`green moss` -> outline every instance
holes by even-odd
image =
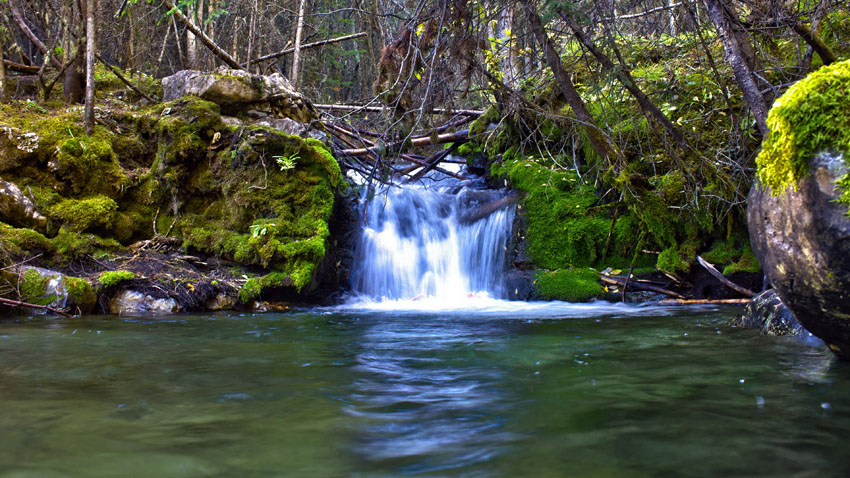
[[[507,175],[513,187],[528,193],[520,209],[525,215],[528,224],[527,235],[529,255],[537,266],[548,269],[564,269],[574,266],[589,266],[601,261],[611,224],[611,220],[606,213],[595,214],[592,210],[599,200],[591,186],[582,183],[573,171],[552,170],[532,160],[524,161],[510,160],[505,162],[494,172]]]
[[[603,296],[604,291],[598,282],[598,275],[595,270],[587,268],[578,268],[574,269],[563,269],[552,272],[543,272],[538,274],[535,282],[538,293],[543,300],[561,300],[569,302],[586,302]]]
[[[97,280],[100,288],[105,289],[109,288],[123,281],[131,280],[137,278],[136,274],[131,271],[121,270],[116,271],[108,271],[101,273]]]
[[[66,261],[78,258],[84,255],[93,254],[100,252],[113,252],[119,250],[122,245],[113,239],[105,239],[93,234],[88,234],[69,231],[63,229],[51,241],[58,255]]]
[[[267,288],[280,287],[291,285],[291,281],[288,275],[280,272],[274,272],[264,276],[255,278],[248,279],[239,292],[240,299],[244,304],[259,297],[263,290]]]
[[[84,279],[75,277],[65,276],[64,280],[69,302],[75,304],[83,313],[90,311],[97,300],[97,295],[90,284]]]
[[[698,245],[695,241],[686,241],[683,244],[665,249],[659,255],[657,261],[657,268],[662,271],[674,274],[678,272],[688,272],[696,257]]]
[[[701,254],[702,257],[707,261],[717,266],[721,266],[730,264],[736,260],[741,256],[741,251],[730,245],[730,241],[721,241],[719,240],[714,242],[711,249]]]
[[[850,114],[847,105],[850,100],[850,61],[843,61],[821,68],[795,84],[775,102],[768,115],[767,122],[771,132],[765,140],[761,152],[756,161],[759,179],[776,194],[780,194],[790,185],[796,186],[797,182],[809,173],[809,161],[821,152],[843,153],[845,164],[850,165]],[[844,190],[840,200],[850,206],[850,172],[838,182]]]
[[[79,200],[71,199],[65,200],[52,207],[49,216],[61,222],[63,226],[72,231],[81,232],[97,227],[107,229],[111,227],[115,218],[118,207],[114,200],[102,195]]]
[[[762,272],[762,268],[751,248],[747,245],[742,252],[738,261],[731,264],[723,269],[723,275],[731,275],[738,272],[757,273]]]
[[[50,276],[43,276],[33,269],[28,269],[20,279],[19,289],[22,301],[38,305],[47,305],[57,299],[56,294],[47,294],[46,289],[47,285],[50,280]]]
[[[20,259],[26,256],[31,256],[41,253],[45,253],[52,254],[56,249],[49,239],[40,233],[34,230],[25,228],[15,228],[4,223],[0,223],[0,250],[8,254],[14,259]]]

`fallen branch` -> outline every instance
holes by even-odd
[[[26,23],[16,6],[16,1],[10,1],[8,3],[16,23],[21,30],[43,55],[47,56],[49,60],[55,68],[60,69],[62,65],[57,58],[52,55],[47,47],[32,31]]]
[[[239,70],[244,69],[232,56],[220,47],[179,10],[171,0],[164,0],[164,5],[168,7],[170,12],[194,34],[217,56],[225,62],[229,67]]]
[[[711,264],[706,261],[699,255],[697,257],[699,264],[703,266],[709,273],[724,285],[748,297],[753,297],[757,294],[748,289],[734,283],[728,279]]]
[[[525,196],[520,193],[515,193],[490,202],[462,215],[457,221],[461,224],[471,224],[481,219],[490,215],[499,209],[518,202]]]
[[[53,313],[59,314],[69,318],[73,316],[61,310],[50,307],[45,305],[41,305],[8,299],[4,298],[0,298],[0,305],[4,305],[12,307],[24,307],[42,309],[47,310]]]
[[[600,280],[606,283],[623,287],[627,285],[633,289],[655,292],[679,299],[684,299],[684,296],[674,292],[655,285],[637,282],[630,282],[625,278],[614,276],[609,276],[600,274]]]
[[[324,110],[330,110],[354,112],[382,112],[388,109],[387,107],[379,106],[345,105],[337,104],[313,104],[317,109]],[[439,115],[451,115],[474,116],[480,116],[485,112],[482,110],[458,110],[435,108],[427,112],[429,113]]]
[[[40,71],[40,67],[28,65],[17,63],[7,59],[3,59],[3,63],[7,69],[21,73],[36,74]]]
[[[651,304],[660,305],[688,305],[711,304],[720,304],[731,305],[746,304],[750,302],[750,299],[692,299],[688,300],[684,299],[667,299],[655,302]]]
[[[98,60],[105,66],[111,70],[116,76],[120,80],[128,86],[131,90],[135,92],[144,98],[151,103],[158,103],[153,98],[145,93],[140,89],[123,76],[119,70],[111,65],[107,62],[98,54],[96,56]]]
[[[311,48],[357,38],[366,36],[366,32],[362,32],[354,34],[321,41],[305,44],[300,46],[299,50],[303,51],[305,49]],[[292,47],[251,60],[249,64],[255,64],[266,60],[275,59],[287,54],[292,53],[296,50]],[[246,68],[249,65],[245,65]]]
[[[426,161],[426,165],[422,166],[420,170],[411,176],[405,183],[409,183],[420,179],[430,171],[436,168],[438,164],[456,149],[458,145],[455,143],[450,148],[440,151],[433,156],[430,161]]]
[[[424,136],[410,139],[411,146],[416,146],[440,144],[455,142],[467,141],[469,131],[465,129],[452,133],[442,134],[435,137]],[[337,152],[340,155],[350,155],[357,156],[364,155],[371,152],[378,147],[364,148],[341,150]],[[385,147],[388,151],[401,146],[400,142]]]

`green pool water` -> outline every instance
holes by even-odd
[[[612,311],[542,319],[521,311],[508,314],[386,312],[307,310],[284,314],[229,314],[180,316],[175,319],[96,317],[67,320],[21,317],[0,321],[0,477],[371,477],[426,476],[467,477],[848,476],[850,469],[850,365],[837,362],[823,346],[723,326],[739,308],[701,309],[636,314]]]

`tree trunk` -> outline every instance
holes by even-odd
[[[198,54],[197,35],[190,29],[186,29],[186,58],[185,65],[187,69],[194,69],[198,68]],[[196,16],[190,7],[189,14],[187,17],[194,22],[196,20]]]
[[[583,125],[592,147],[603,161],[609,161],[618,156],[614,146],[610,142],[603,132],[595,125],[594,119],[587,109],[570,78],[564,69],[559,56],[544,29],[541,19],[528,0],[521,0],[530,28],[542,49],[546,62],[552,71],[555,79],[561,91],[576,117]]]
[[[57,69],[61,69],[62,65],[60,61],[54,56],[50,52],[43,42],[35,35],[26,23],[16,6],[16,1],[11,0],[8,3],[13,16],[18,26],[25,35],[42,54],[49,58],[49,62]]]
[[[85,98],[85,111],[84,116],[86,132],[89,136],[93,133],[94,125],[94,113],[95,91],[94,76],[95,54],[95,0],[86,0],[86,75]]]
[[[294,89],[297,91],[298,83],[298,76],[300,64],[300,57],[301,51],[300,51],[303,27],[304,23],[304,15],[306,4],[306,0],[299,0],[299,7],[297,17],[297,22],[292,68],[290,78],[291,83]]]
[[[516,36],[513,30],[515,13],[513,3],[509,2],[500,10],[496,27],[498,31],[493,35],[498,41],[498,51],[500,67],[502,74],[504,84],[510,88],[515,90],[518,76],[516,49]]]
[[[723,44],[726,57],[732,68],[737,82],[749,107],[755,118],[759,130],[764,138],[769,132],[766,122],[768,107],[764,98],[757,86],[753,72],[737,37],[732,30],[723,5],[719,0],[703,0],[710,18],[717,30]]]
[[[559,9],[558,13],[582,45],[589,50],[606,71],[614,75],[619,81],[632,95],[636,99],[643,110],[659,123],[670,136],[680,145],[685,145],[685,138],[683,134],[657,106],[640,90],[626,65],[621,63],[618,67],[590,40],[575,20],[564,11]]]
[[[85,18],[84,13],[78,7],[85,7],[86,3],[72,2],[72,6],[69,10],[69,20],[68,24],[72,26],[71,39],[71,49],[69,53],[71,59],[71,63],[65,71],[63,85],[63,97],[66,102],[70,104],[81,103],[84,97],[84,68],[82,55],[85,47]]]
[[[7,86],[6,71],[3,52],[4,46],[4,34],[0,31],[0,103],[3,103],[7,101]]]

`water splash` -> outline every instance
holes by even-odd
[[[359,241],[352,280],[353,291],[358,295],[381,300],[408,300],[435,299],[450,302],[463,301],[479,297],[504,298],[505,294],[503,278],[506,246],[514,215],[514,206],[505,207],[477,220],[469,220],[469,212],[500,198],[503,192],[453,184],[441,187],[411,186],[392,188],[368,202],[364,212],[364,229]]]

